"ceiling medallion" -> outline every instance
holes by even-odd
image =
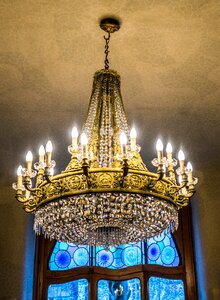
[[[42,145],[39,150],[39,161],[32,166],[33,157],[31,151],[26,155],[27,167],[19,166],[17,173],[17,183],[12,185],[16,190],[16,199],[22,203],[25,211],[35,215],[34,228],[37,235],[42,233],[48,238],[77,244],[98,245],[117,245],[142,240],[159,234],[165,230],[173,232],[178,226],[178,210],[188,204],[195,191],[194,186],[197,180],[192,176],[192,167],[189,162],[185,167],[185,159],[183,151],[179,151],[179,166],[176,171],[179,176],[175,175],[174,169],[177,165],[177,160],[172,157],[172,146],[168,142],[166,150],[166,156],[163,155],[163,144],[159,139],[156,146],[157,156],[152,162],[157,169],[156,173],[148,170],[140,155],[140,147],[136,142],[136,132],[134,128],[129,130],[120,91],[120,76],[114,71],[109,69],[109,63],[108,59],[110,35],[121,27],[116,19],[105,19],[100,22],[100,27],[107,32],[105,51],[105,68],[95,73],[92,92],[89,105],[88,114],[79,140],[76,126],[72,131],[72,143],[68,148],[71,155],[71,159],[65,170],[54,176],[55,163],[52,159],[52,144],[49,140],[45,150]]]

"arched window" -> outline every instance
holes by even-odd
[[[102,247],[90,247],[86,245],[77,246],[73,244],[46,240],[42,237],[39,237],[37,243],[35,277],[34,299],[43,300],[43,299],[56,300],[112,300],[117,299],[140,300],[144,299],[155,300],[172,300],[197,299],[194,265],[191,230],[190,213],[189,208],[184,208],[180,214],[180,223],[178,231],[173,235],[165,231],[159,236],[140,242],[123,245],[106,249]]]

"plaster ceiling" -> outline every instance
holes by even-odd
[[[85,118],[92,85],[92,76],[95,71],[103,67],[104,55],[103,51],[104,45],[103,32],[99,27],[99,19],[104,16],[111,15],[118,17],[122,23],[121,29],[112,36],[110,47],[110,67],[117,70],[121,75],[122,95],[130,124],[134,124],[138,131],[138,139],[143,149],[143,155],[147,161],[152,159],[155,141],[160,135],[164,141],[171,140],[175,146],[177,151],[181,145],[189,158],[196,164],[194,168],[199,168],[201,163],[207,163],[210,157],[217,162],[218,156],[220,128],[219,124],[220,108],[219,100],[220,90],[220,75],[219,54],[220,48],[219,27],[220,5],[219,1],[180,1],[176,2],[170,1],[127,1],[1,1],[1,56],[0,61],[1,125],[1,133],[0,137],[1,147],[0,157],[1,161],[0,178],[7,183],[12,180],[18,164],[24,162],[26,151],[30,149],[37,155],[39,145],[46,142],[48,138],[52,139],[55,148],[54,155],[58,162],[58,170],[64,166],[59,163],[63,156],[66,163],[69,158],[66,147],[70,142],[70,133],[73,123],[80,128]]]

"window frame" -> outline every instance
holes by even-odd
[[[33,300],[46,300],[48,287],[50,284],[57,283],[62,283],[82,278],[88,279],[89,285],[89,300],[97,299],[97,287],[98,281],[102,279],[111,280],[126,280],[132,278],[136,278],[140,279],[141,285],[141,294],[142,300],[148,300],[148,279],[153,276],[171,279],[179,279],[183,280],[184,284],[185,300],[198,300],[197,292],[194,255],[193,248],[193,241],[191,217],[191,209],[189,205],[188,207],[182,209],[179,214],[179,229],[173,234],[180,257],[181,266],[175,267],[168,267],[157,265],[147,264],[139,265],[117,270],[93,266],[80,267],[63,271],[50,271],[48,267],[49,259],[56,241],[52,241],[46,240],[42,235],[36,238],[35,264],[34,279],[34,287]]]

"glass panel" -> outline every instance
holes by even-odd
[[[88,300],[88,281],[85,279],[79,279],[81,280],[77,280],[60,284],[53,284],[48,287],[48,300]]]
[[[150,277],[148,285],[149,293],[149,300],[183,300],[185,299],[184,292],[184,284],[182,280],[178,280],[168,279],[157,277]]]
[[[154,264],[161,265],[169,267],[175,266],[179,266],[180,262],[180,260],[178,252],[173,238],[171,234],[172,233],[165,233],[165,230],[164,232],[157,236],[147,239],[147,262],[150,264]]]
[[[87,266],[89,265],[89,246],[76,246],[75,244],[69,243],[60,242],[56,242],[55,246],[51,255],[49,262],[49,269],[53,271],[57,271],[68,270],[76,267]]]
[[[119,269],[123,268],[140,264],[142,264],[144,260],[143,242],[136,242],[138,243],[133,243],[117,246],[116,247],[112,246],[107,249],[101,246],[97,246],[95,252],[95,254],[94,265],[107,268],[114,269]]]
[[[131,279],[124,281],[118,281],[100,280],[98,283],[98,300],[141,300],[140,280],[136,278],[132,279]]]

